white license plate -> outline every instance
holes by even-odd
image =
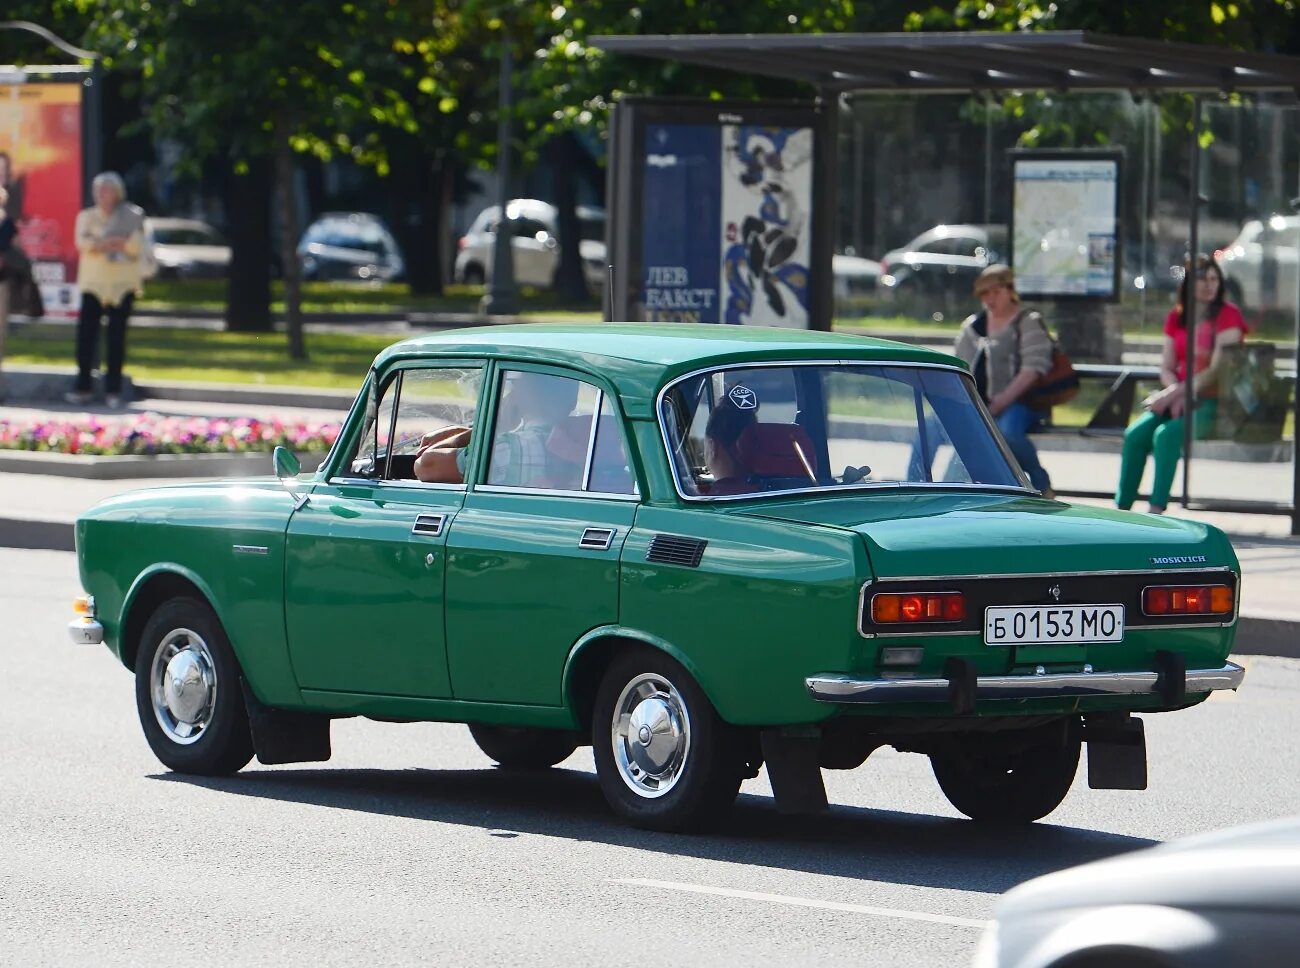
[[[1121,605],[1054,605],[1050,606],[998,606],[986,608],[984,622],[984,643],[989,645],[1058,644],[1080,644],[1123,641],[1125,608]]]

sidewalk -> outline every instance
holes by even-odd
[[[1290,516],[1186,510],[1174,503],[1169,511],[1171,517],[1182,517],[1214,525],[1229,534],[1243,567],[1242,616],[1237,642],[1239,652],[1300,657],[1300,537],[1290,537]],[[14,471],[22,453],[0,451],[0,546],[73,551],[73,526],[78,515],[98,501],[126,490],[176,482],[175,476],[107,480],[78,477],[70,467],[38,473]],[[287,421],[342,420],[353,399],[350,393],[306,391],[288,387],[178,384],[138,389],[152,394],[117,414],[92,410],[101,421],[147,411],[168,415],[279,417]],[[1114,480],[1109,454],[1044,452],[1044,460],[1055,475],[1067,469],[1061,463],[1080,464],[1078,470],[1094,481]],[[24,420],[65,419],[87,411],[81,408],[44,402],[27,406],[0,406],[0,419]],[[207,478],[272,474],[271,455],[245,455],[223,467],[212,467]],[[1240,489],[1245,471],[1257,476],[1259,467],[1223,461],[1222,473]],[[1072,497],[1073,503],[1109,506],[1105,500]],[[1204,483],[1209,468],[1197,463],[1194,478]]]

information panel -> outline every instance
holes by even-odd
[[[1029,297],[1076,297],[1116,300],[1120,291],[1120,246],[1118,236],[1122,156],[1115,152],[1051,152],[1021,151],[1012,154],[1013,186],[1011,253],[1018,291]]]

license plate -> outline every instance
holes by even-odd
[[[985,608],[984,641],[987,645],[1057,644],[1080,644],[1123,641],[1125,607],[1121,605],[1056,605],[1052,606],[997,606]]]

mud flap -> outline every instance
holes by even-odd
[[[1087,745],[1088,781],[1090,788],[1099,789],[1143,790],[1147,788],[1147,763],[1143,721],[1126,713],[1091,714],[1084,717],[1083,738]]]
[[[249,717],[254,748],[258,761],[265,765],[277,765],[300,762],[328,761],[332,754],[330,739],[330,717],[320,714],[279,709],[262,704],[253,694],[246,681],[240,680]]]
[[[817,728],[791,729],[774,729],[761,730],[762,751],[778,812],[785,814],[802,814],[824,812],[829,808],[820,767],[821,733]]]

